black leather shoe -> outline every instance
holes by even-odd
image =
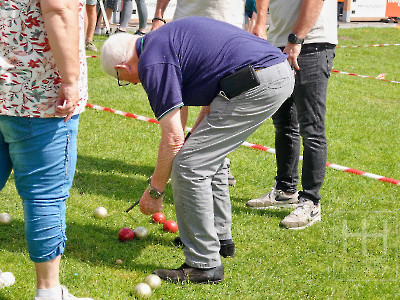
[[[222,281],[224,277],[224,269],[222,264],[219,266],[212,268],[203,269],[191,267],[185,263],[177,269],[168,270],[164,269],[156,269],[153,273],[157,275],[164,280],[168,280],[174,282],[182,282],[187,281],[193,283],[218,283]]]
[[[225,258],[228,257],[234,257],[235,249],[235,245],[232,239],[228,239],[226,240],[220,240],[220,250],[219,252],[221,256]],[[176,246],[184,246],[182,241],[181,241],[180,237],[176,237],[173,242]]]

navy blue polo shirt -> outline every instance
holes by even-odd
[[[204,17],[188,17],[171,22],[154,31],[150,32],[136,41],[136,48],[139,59],[138,68],[138,74],[141,82],[148,96],[149,101],[156,118],[161,119],[165,114],[174,109],[183,106],[208,106],[219,92],[218,84],[221,79],[249,64],[253,65],[256,69],[262,67],[268,67],[285,61],[287,56],[270,43],[244,30],[229,24]]]

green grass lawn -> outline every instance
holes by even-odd
[[[245,202],[267,192],[274,183],[276,169],[274,155],[245,147],[241,147],[229,156],[232,162],[231,170],[239,182],[231,190],[233,217],[233,238],[236,244],[236,257],[222,260],[226,271],[224,283],[216,285],[203,285],[163,283],[161,287],[153,292],[152,299],[390,299],[398,297],[399,283],[399,186],[328,168],[324,185],[321,191],[322,222],[304,230],[296,231],[282,229],[277,225],[291,210],[264,211],[246,209]],[[78,149],[78,164],[74,183],[67,205],[67,247],[61,264],[61,281],[77,296],[111,300],[135,298],[132,289],[156,268],[175,268],[183,264],[183,252],[171,243],[178,234],[165,233],[136,207],[128,214],[123,211],[141,196],[154,169],[160,136],[160,129],[158,125],[88,108],[81,116]],[[328,92],[327,113],[328,162],[400,180],[400,85],[372,79],[332,73]],[[0,300],[31,300],[35,293],[34,269],[26,248],[21,201],[11,178],[0,195],[0,212],[8,212],[14,218],[10,226],[0,226],[0,269],[14,273],[17,281],[12,287],[0,290]],[[104,75],[100,69],[98,58],[88,58],[89,72],[90,103],[150,117],[154,117],[141,86],[118,87],[116,80]],[[337,48],[333,69],[375,77],[383,72],[388,80],[400,81],[399,45],[385,47]],[[395,28],[339,29],[339,45],[365,45],[383,43],[400,43],[400,30]],[[274,131],[272,123],[269,119],[247,141],[274,148]],[[150,233],[146,239],[122,243],[118,241],[118,231],[123,227],[134,227],[145,226]],[[168,218],[175,219],[172,191],[168,185],[164,205],[164,212]],[[107,207],[109,215],[105,220],[93,218],[93,210],[99,206]],[[190,127],[199,109],[190,109]],[[95,43],[99,50],[104,37]],[[115,263],[120,258],[123,264]]]

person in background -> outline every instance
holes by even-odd
[[[245,7],[245,30],[252,32],[252,29],[255,23],[257,11],[256,6],[256,1],[254,0],[246,0]]]
[[[338,0],[337,3],[338,1],[337,16],[337,20],[340,21],[342,20],[343,13],[344,7],[344,0]]]
[[[104,6],[107,20],[110,25],[111,21],[113,12],[118,12],[121,2],[121,0],[106,0]],[[97,22],[97,26],[95,30],[95,35],[101,35],[102,33],[108,36],[113,32],[109,32],[105,27],[104,28],[105,24],[104,19],[101,26],[101,19]]]
[[[85,25],[85,31],[86,35],[85,46],[86,50],[93,51],[97,51],[97,49],[93,42],[93,37],[96,26],[97,18],[97,0],[87,0],[86,3]]]
[[[137,8],[139,20],[139,28],[134,34],[143,36],[142,35],[146,34],[146,28],[148,16],[147,6],[146,5],[145,0],[135,0]],[[128,25],[132,15],[132,9],[133,7],[132,0],[124,0],[122,9],[121,14],[121,19],[119,28],[117,28],[116,33],[119,32],[126,32]]]
[[[37,291],[34,300],[78,299],[70,294],[66,287],[60,285],[59,272],[61,257],[64,251],[66,238],[65,203],[68,197],[75,171],[77,152],[77,139],[79,114],[84,111],[88,95],[87,88],[87,70],[85,52],[84,16],[85,1],[59,0],[20,0],[4,2],[2,8],[10,13],[0,15],[2,29],[0,55],[1,59],[0,110],[0,191],[4,187],[12,171],[17,190],[21,198],[24,212],[25,232],[29,255],[35,266]]]
[[[247,202],[248,207],[260,209],[267,209],[281,207],[296,207],[291,213],[282,220],[281,225],[290,229],[302,229],[313,224],[321,219],[320,190],[325,177],[327,154],[327,145],[325,133],[325,119],[327,88],[334,57],[337,40],[337,34],[336,1],[312,0],[257,0],[257,20],[252,32],[261,37],[266,37],[266,23],[268,7],[270,12],[271,23],[268,33],[268,40],[288,54],[288,60],[296,72],[295,88],[292,94],[272,117],[275,128],[275,143],[277,168],[276,183],[270,192],[260,197]],[[303,142],[303,151],[302,174],[301,178],[302,190],[298,192],[297,187],[299,180],[298,169],[300,153],[300,136]]]
[[[231,210],[225,157],[239,146],[267,119],[272,115],[292,92],[294,84],[294,75],[286,59],[286,55],[266,41],[244,30],[226,23],[203,17],[187,17],[169,23],[141,37],[125,33],[113,34],[104,44],[101,51],[100,60],[103,71],[118,80],[119,86],[123,80],[134,84],[141,83],[148,96],[150,105],[161,126],[161,138],[156,167],[140,200],[141,212],[148,215],[162,210],[163,193],[170,177],[180,235],[184,246],[185,262],[180,268],[171,270],[159,269],[154,272],[163,279],[175,282],[214,283],[223,281],[224,268],[220,259],[222,242],[232,241],[230,229]],[[185,140],[179,109],[183,106],[201,106],[205,112],[199,114],[189,138]],[[217,215],[226,215],[226,218],[216,218]],[[214,34],[209,34],[212,27]]]

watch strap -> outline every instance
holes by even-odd
[[[165,192],[161,192],[151,186],[151,181],[152,177],[151,175],[148,181],[149,185],[149,192],[150,196],[154,199],[158,199],[162,197],[164,193]]]

